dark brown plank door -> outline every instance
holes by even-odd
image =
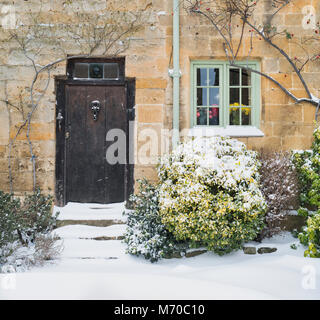
[[[121,129],[124,135],[126,134],[126,127],[127,120],[126,107],[126,103],[125,86],[114,86],[112,87],[106,87],[106,104],[107,108],[106,117],[106,126],[107,130],[117,129]],[[118,163],[114,164],[111,164],[106,161],[106,196],[108,203],[119,202],[124,201],[125,193],[125,164]],[[109,148],[112,144],[117,143],[119,138],[116,138],[112,141],[106,141],[106,147]],[[119,156],[117,152],[115,152],[115,156]],[[126,154],[126,150],[124,150],[124,154]]]
[[[67,202],[71,201],[75,202],[106,203],[105,168],[105,142],[106,120],[105,116],[106,112],[105,92],[105,88],[101,86],[83,86],[71,85],[66,87],[67,122],[66,127],[66,194]],[[98,114],[97,120],[94,120],[92,110],[91,112],[90,103],[95,100],[101,101],[100,110]]]

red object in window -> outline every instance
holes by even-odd
[[[200,117],[200,112],[197,112],[197,117]]]
[[[212,109],[212,113],[213,117],[217,117],[218,115],[218,108],[212,108],[211,111]]]

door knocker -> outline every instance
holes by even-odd
[[[101,104],[100,101],[96,100],[95,100],[90,103],[90,107],[93,114],[93,120],[96,121],[98,116],[98,112],[99,114]]]

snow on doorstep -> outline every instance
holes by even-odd
[[[122,215],[125,210],[124,202],[120,203],[104,204],[96,204],[92,203],[86,204],[81,203],[69,202],[66,206],[62,207],[54,207],[53,213],[60,212],[59,217],[58,215],[58,220],[105,220],[114,219],[119,220],[126,221],[126,216]]]

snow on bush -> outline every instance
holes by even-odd
[[[18,235],[17,231],[20,227],[19,223],[21,219],[19,214],[20,206],[20,200],[14,199],[12,195],[7,193],[0,191],[0,249],[9,243],[10,243],[17,239]]]
[[[319,210],[318,212],[313,214],[308,217],[307,221],[307,225],[302,232],[299,233],[298,237],[300,241],[303,245],[307,246],[307,248],[304,253],[304,256],[309,257],[316,258],[320,258],[320,215]]]
[[[24,269],[33,264],[39,265],[45,260],[52,259],[58,255],[62,249],[54,243],[58,239],[50,233],[56,225],[58,213],[52,217],[52,197],[43,195],[39,189],[31,195],[26,196],[25,200],[22,202],[11,194],[0,191],[0,269],[6,269],[8,265],[15,269]]]
[[[135,255],[141,255],[153,262],[154,262],[166,256],[169,256],[178,250],[181,250],[178,243],[161,222],[161,219],[159,215],[159,187],[149,183],[145,180],[140,180],[140,192],[136,195],[132,195],[130,198],[130,202],[133,207],[132,211],[128,213],[127,228],[126,232],[124,236],[124,241],[127,245],[127,253]]]
[[[34,242],[36,237],[40,234],[47,234],[54,229],[57,223],[58,211],[53,217],[52,212],[53,198],[49,195],[43,195],[39,188],[32,194],[27,196],[24,201],[21,207],[21,226],[18,230],[20,240],[25,244],[32,242]]]
[[[178,240],[187,240],[196,246],[200,244],[219,254],[224,254],[240,248],[244,242],[253,240],[262,229],[264,225],[264,217],[266,209],[266,202],[259,187],[259,169],[260,165],[256,152],[247,150],[245,144],[234,139],[219,137],[205,138],[201,137],[186,142],[180,145],[170,154],[163,157],[158,168],[158,173],[160,180],[159,202],[161,221]]]
[[[293,151],[293,161],[297,169],[299,176],[299,182],[301,191],[300,196],[301,205],[304,207],[309,207],[320,208],[320,127],[314,131],[314,141],[312,145],[312,150],[300,151]]]
[[[301,243],[308,247],[305,252],[305,256],[320,258],[320,126],[314,132],[314,141],[312,145],[312,150],[298,151],[293,152],[293,161],[297,169],[299,175],[300,191],[300,198],[301,206],[298,211],[299,215],[303,216],[307,218],[307,224],[298,236]],[[308,210],[310,209],[315,210],[314,212]]]

